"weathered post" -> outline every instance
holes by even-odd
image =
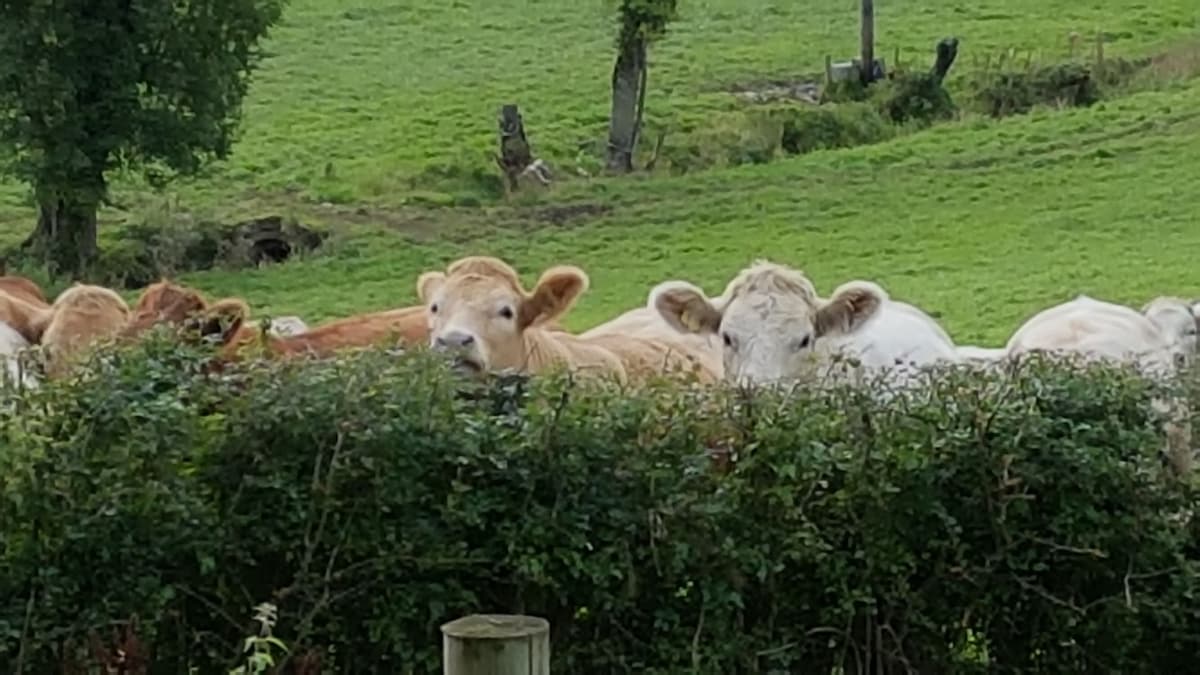
[[[542,186],[549,185],[551,179],[549,169],[542,160],[534,158],[531,147],[527,139],[521,116],[517,104],[506,104],[501,107],[498,119],[500,153],[495,156],[495,160],[507,179],[506,193],[511,193],[519,188],[523,177],[529,176]]]
[[[863,84],[870,84],[874,78],[874,66],[875,62],[874,51],[874,0],[861,0],[861,75]]]
[[[932,72],[936,81],[940,84],[944,81],[957,56],[957,50],[959,42],[957,38],[950,37],[940,40],[936,46],[936,57]]]
[[[470,615],[443,625],[443,675],[549,675],[550,652],[549,623],[543,618],[518,615]]]

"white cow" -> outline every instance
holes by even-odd
[[[1189,301],[1179,298],[1163,296],[1156,298],[1144,306],[1141,311],[1167,338],[1177,340],[1185,356],[1195,352],[1200,347],[1197,343],[1197,330],[1200,326],[1200,302],[1194,305]],[[1049,317],[1055,315],[1051,310],[1063,313],[1085,311],[1085,307],[1099,308],[1103,307],[1108,311],[1115,311],[1129,320],[1144,327],[1144,322],[1132,317],[1127,308],[1100,301],[1081,295],[1075,301],[1049,309],[1037,316],[1045,315],[1042,321],[1050,321]],[[960,345],[956,348],[963,361],[980,364],[994,364],[1004,360],[1010,355],[1007,347],[994,348],[965,345]],[[1065,347],[1065,351],[1095,353],[1095,351],[1077,347]],[[1022,327],[1023,331],[1035,319],[1031,319]]]
[[[24,369],[20,359],[22,352],[32,345],[15,329],[5,322],[0,321],[0,358],[3,362],[3,368],[0,372],[0,381],[8,383],[20,382],[23,387],[30,388],[36,387],[36,381],[31,373]]]
[[[310,328],[300,317],[292,315],[275,317],[270,320],[269,333],[277,337],[285,337],[297,335],[307,332]]]
[[[1178,341],[1180,347],[1187,356],[1189,361],[1198,348],[1197,332],[1200,327],[1200,320],[1197,316],[1194,305],[1189,301],[1178,297],[1160,296],[1147,303],[1140,311],[1168,336]]]
[[[782,381],[813,382],[830,376],[841,377],[848,373],[836,364],[839,355],[858,361],[848,374],[852,377],[886,371],[888,380],[907,383],[914,368],[938,362],[958,362],[960,358],[950,337],[932,318],[914,306],[890,299],[884,290],[872,282],[856,281],[843,284],[827,299],[820,298],[803,272],[760,260],[733,279],[720,299],[709,300],[698,287],[683,281],[664,282],[651,291],[649,301],[669,324],[681,332],[721,337],[726,380],[756,385]]]
[[[1004,359],[1008,352],[1003,348],[996,348],[982,347],[970,345],[959,345],[956,348],[961,361],[969,363],[984,364],[992,364]]]
[[[1006,349],[1009,356],[1038,352],[1078,354],[1104,361],[1133,364],[1149,376],[1169,377],[1191,364],[1196,348],[1196,321],[1187,303],[1173,298],[1159,298],[1146,305],[1142,313],[1129,307],[1081,295],[1072,300],[1039,312],[1024,323],[1009,340]],[[1171,413],[1166,429],[1168,438],[1166,453],[1174,468],[1181,473],[1190,471],[1193,459],[1187,401],[1180,399],[1154,401],[1157,410]]]
[[[1006,345],[1006,354],[1013,356],[1033,351],[1081,354],[1111,361],[1135,364],[1149,373],[1168,375],[1190,362],[1196,348],[1196,322],[1186,303],[1168,298],[1159,298],[1147,304],[1144,312],[1139,312],[1127,306],[1103,301],[1081,294],[1072,300],[1041,311],[1029,319],[1015,332]]]

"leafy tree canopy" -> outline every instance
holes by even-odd
[[[618,35],[618,46],[623,47],[638,39],[650,42],[664,35],[669,22],[675,18],[677,9],[677,0],[622,0],[620,7],[620,29]]]
[[[0,125],[0,143],[8,147],[1,157],[9,172],[31,184],[40,207],[39,231],[57,248],[69,247],[70,232],[90,223],[93,250],[95,211],[106,195],[106,174],[115,169],[138,167],[156,184],[172,173],[194,173],[206,159],[226,157],[232,143],[249,77],[260,55],[257,44],[281,15],[284,0],[0,0]],[[69,264],[76,251],[54,251]],[[88,241],[75,241],[86,249]]]

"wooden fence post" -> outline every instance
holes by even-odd
[[[874,64],[875,60],[874,51],[874,0],[861,0],[861,24],[860,43],[861,51],[860,58],[862,71],[861,75],[863,84],[870,84],[874,78]]]
[[[443,635],[443,675],[549,675],[550,652],[549,623],[543,618],[518,615],[470,615],[445,624],[441,628]]]

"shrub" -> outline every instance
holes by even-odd
[[[0,405],[0,671],[59,672],[94,632],[138,616],[138,638],[154,661],[153,672],[224,672],[239,659],[255,605],[270,601],[278,610],[273,630],[291,649],[285,660],[320,657],[327,673],[439,673],[440,623],[477,610],[543,615],[552,622],[554,670],[568,673],[809,672],[842,659],[875,672],[1183,672],[1200,648],[1195,531],[1178,523],[1197,497],[1188,483],[1163,479],[1152,386],[1124,371],[1033,363],[1007,376],[957,369],[938,373],[927,391],[883,403],[842,387],[760,395],[659,383],[639,390],[575,383],[565,376],[495,378],[469,384],[426,356],[373,351],[317,363],[253,363],[211,372],[204,353],[155,338],[132,350],[99,352],[79,375]]]
[[[820,149],[851,147],[879,142],[892,137],[896,131],[880,115],[874,106],[866,103],[845,103],[816,107],[796,107],[780,109],[774,113],[783,121],[781,148],[789,154],[801,154]]]
[[[952,118],[956,111],[956,107],[950,95],[936,76],[930,73],[898,73],[890,79],[882,81],[876,86],[873,96],[883,116],[894,123],[903,124],[911,121],[924,125]]]
[[[678,174],[718,167],[769,163],[779,151],[782,128],[781,122],[768,113],[760,110],[753,111],[718,114],[706,119],[702,125],[689,129],[679,136],[668,135],[661,151],[660,163],[667,169]]]
[[[869,99],[871,90],[859,77],[849,78],[850,79],[828,81],[821,92],[821,103],[829,103],[863,102]]]
[[[1047,66],[1034,67],[1024,71],[986,72],[977,78],[975,84],[975,100],[985,113],[998,117],[1029,112],[1035,105],[1064,105],[1074,107],[1084,107],[1092,105],[1100,99],[1099,89],[1088,66],[1076,63],[1064,63]]]
[[[708,168],[769,163],[782,151],[788,154],[801,154],[822,149],[844,148],[880,142],[892,137],[896,131],[870,103],[844,103],[816,106],[805,104],[778,104],[720,115],[708,121],[705,126],[686,131],[682,141],[668,139],[662,153],[662,161],[670,170],[681,173]]]

